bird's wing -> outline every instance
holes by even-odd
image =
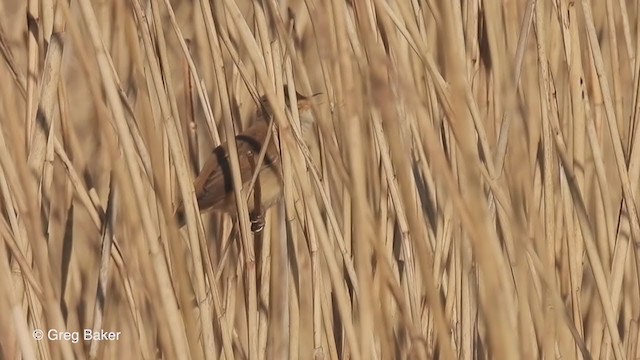
[[[228,194],[233,192],[233,185],[231,169],[228,152],[228,144],[224,143],[214,149],[202,168],[201,172],[196,179],[194,185],[199,206],[201,210],[223,206]],[[260,123],[253,126],[241,134],[236,136],[236,140],[240,165],[240,173],[243,184],[249,182],[253,176],[260,152],[266,137],[268,128],[267,124]],[[261,169],[271,166],[279,166],[279,154],[272,139],[269,140],[269,148],[265,156]]]

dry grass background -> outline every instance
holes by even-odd
[[[634,0],[577,1],[259,0],[99,0],[5,0],[0,2],[0,239],[0,358],[335,359],[555,359],[639,358],[640,274],[640,226],[635,200],[640,178],[640,60],[640,5]],[[273,102],[285,176],[285,198],[268,212],[265,232],[248,232],[246,215],[235,228],[229,218],[211,213],[197,218],[192,184],[195,170],[212,148],[248,124],[256,113],[256,97],[267,93]],[[315,108],[321,146],[308,152],[295,138],[296,111],[285,112],[282,83],[304,94],[324,92],[327,100]],[[77,331],[89,329],[121,332],[119,341],[34,341],[33,329]],[[171,216],[177,200],[187,198],[187,227],[178,230]]]

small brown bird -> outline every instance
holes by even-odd
[[[240,134],[236,136],[236,140],[240,166],[240,171],[243,187],[250,184],[258,162],[261,149],[265,141],[269,141],[265,156],[263,161],[255,184],[249,195],[248,208],[253,217],[255,210],[254,192],[259,185],[260,203],[261,210],[265,210],[275,204],[282,197],[283,183],[281,168],[280,154],[273,140],[273,135],[267,139],[271,109],[265,95],[260,100],[263,109],[258,110],[257,122]],[[194,183],[195,192],[200,212],[203,213],[211,210],[232,213],[236,212],[231,169],[229,159],[227,143],[223,143],[214,149],[208,157]],[[303,138],[308,144],[313,132],[314,117],[311,107],[314,100],[320,93],[308,97],[297,93],[297,104]],[[176,209],[175,216],[180,227],[184,226],[185,222],[183,206],[181,202]],[[285,87],[285,102],[289,105],[288,93]]]

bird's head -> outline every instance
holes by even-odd
[[[311,108],[312,103],[324,93],[317,93],[310,96],[306,96],[296,92],[296,98],[298,110],[302,112],[312,109]],[[260,111],[267,114],[273,114],[272,107],[266,95],[263,95],[260,99]],[[287,107],[290,106],[289,92],[285,85],[284,91],[285,103]]]

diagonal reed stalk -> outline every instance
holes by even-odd
[[[0,322],[0,358],[339,359],[440,359],[639,358],[640,224],[636,202],[639,177],[640,5],[634,1],[511,1],[507,2],[387,0],[277,0],[147,1],[32,0],[0,2],[0,88]],[[268,211],[263,232],[249,231],[249,188],[261,189],[260,177],[242,185],[235,135],[253,124],[263,94],[273,110],[273,136],[281,155],[284,196]],[[229,143],[229,160],[237,214],[199,213],[193,190],[194,169],[222,142]],[[324,95],[311,107],[316,120],[313,143],[302,141],[299,110],[284,105],[295,93]],[[184,203],[186,226],[178,230],[173,215],[177,203]],[[97,340],[101,331],[119,334],[116,341]],[[95,337],[83,339],[85,328]],[[43,329],[43,340],[33,338]]]

